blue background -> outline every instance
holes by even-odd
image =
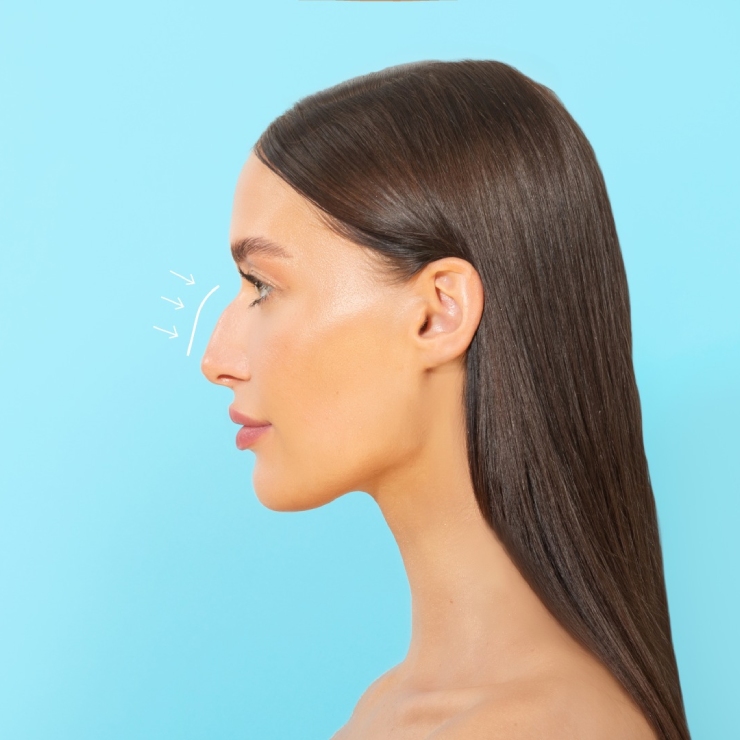
[[[0,24],[0,737],[10,740],[327,739],[346,719],[367,684],[406,655],[411,607],[403,567],[392,537],[371,499],[357,491],[317,511],[278,514],[261,507],[251,488],[253,453],[237,451],[227,411],[232,392],[208,384],[198,363],[218,315],[240,288],[226,245],[233,187],[249,149],[268,123],[300,97],[357,74],[416,59],[494,58],[507,62],[554,89],[590,138],[605,173],[627,266],[633,307],[635,363],[643,404],[646,444],[659,512],[674,636],[691,729],[696,739],[740,737],[737,624],[740,508],[740,301],[738,95],[740,4],[733,2],[555,2],[471,0],[408,3],[283,0],[230,3],[13,3],[2,0]],[[185,353],[194,312],[204,294],[220,285],[203,309],[190,358]],[[181,335],[175,340],[152,328],[174,326]],[[180,312],[160,297],[184,300]],[[169,270],[196,278],[189,287]]]

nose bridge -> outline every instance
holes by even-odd
[[[241,319],[245,315],[238,310],[238,299],[235,299],[224,309],[215,326],[201,360],[201,371],[210,382],[221,384],[228,380],[243,379],[246,375],[245,349],[244,344],[246,337],[246,327]]]

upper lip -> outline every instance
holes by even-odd
[[[252,418],[246,415],[240,413],[230,407],[229,410],[229,415],[232,421],[235,423],[250,427],[265,426],[269,425],[269,422],[261,421]]]

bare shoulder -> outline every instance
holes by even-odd
[[[347,740],[357,734],[353,728],[364,723],[367,717],[372,715],[382,708],[396,682],[397,666],[394,666],[372,682],[365,690],[357,702],[353,710],[349,721],[332,736],[331,740]]]
[[[642,713],[621,690],[581,677],[564,679],[551,678],[492,692],[486,699],[467,711],[452,718],[429,736],[427,740],[656,740],[656,736]]]
[[[395,687],[397,683],[398,666],[394,666],[376,679],[369,685],[359,699],[354,710],[355,714],[371,712],[374,709],[386,699]]]

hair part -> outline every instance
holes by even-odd
[[[688,740],[689,734],[672,640],[657,517],[643,441],[640,401],[633,368],[629,297],[625,269],[604,179],[590,143],[555,94],[509,65],[491,60],[425,61],[399,65],[357,77],[303,98],[271,123],[253,147],[259,159],[318,208],[328,226],[338,234],[374,252],[387,267],[390,280],[405,281],[435,259],[453,256],[469,261],[480,274],[485,295],[482,319],[466,354],[465,401],[468,459],[476,498],[482,514],[536,594],[569,633],[603,662],[647,717],[662,740]]]

